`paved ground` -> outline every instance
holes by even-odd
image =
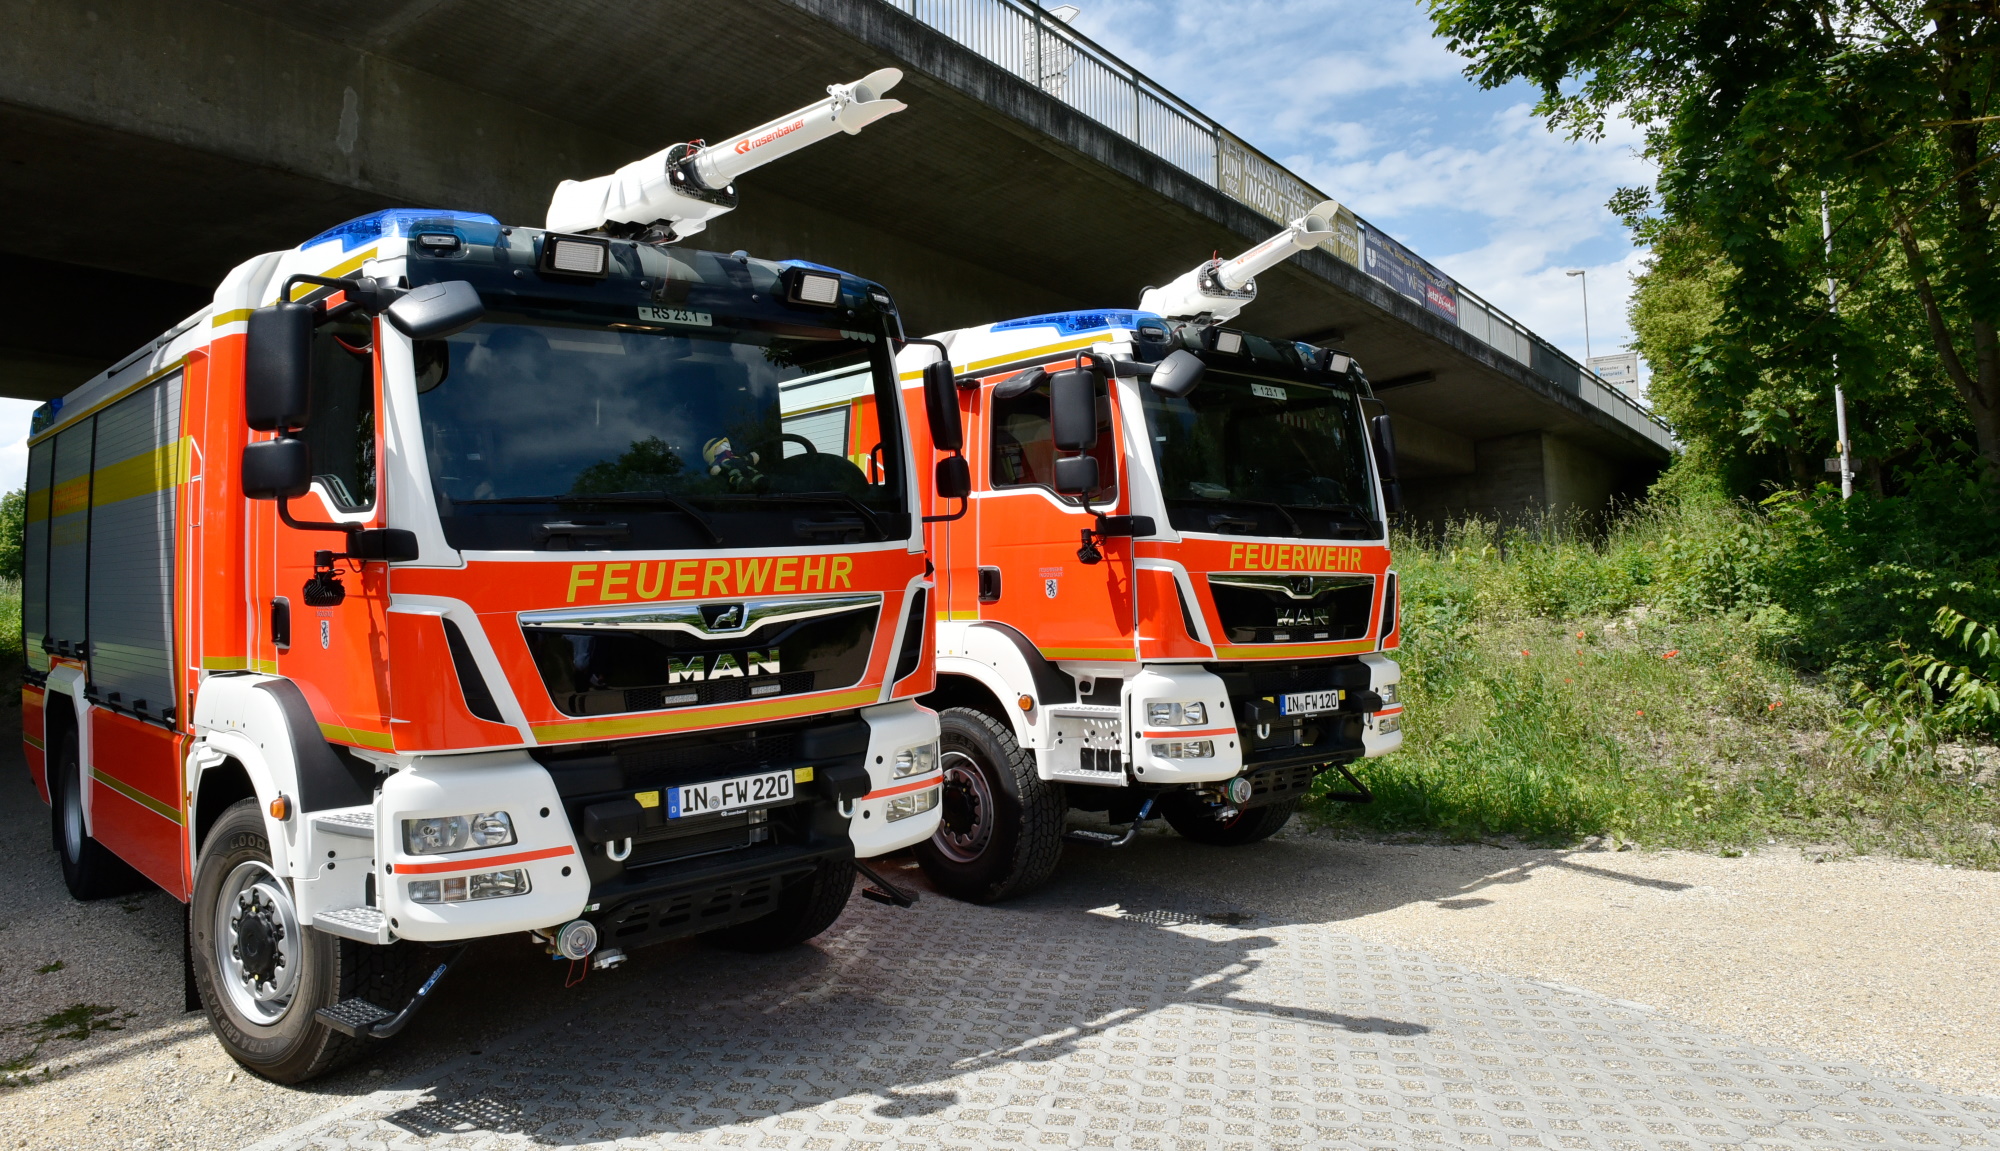
[[[66,901],[47,846],[45,811],[0,763],[0,848],[16,866],[0,900],[0,1059],[32,1053],[30,1082],[0,1090],[0,1147],[507,1147],[523,1146],[950,1147],[1395,1147],[1782,1148],[2000,1146],[2000,1031],[1989,932],[2000,907],[2000,878],[1888,861],[1813,863],[1793,852],[1727,860],[1667,853],[1568,853],[1384,846],[1301,835],[1231,853],[1152,833],[1117,854],[1077,848],[1050,889],[1009,906],[976,909],[932,895],[910,913],[859,901],[817,946],[751,960],[670,944],[565,991],[560,968],[512,941],[495,941],[450,979],[414,1030],[370,1064],[299,1090],[236,1073],[195,1016],[180,1015],[178,906],[156,894],[83,906]],[[110,1008],[93,1019],[119,1027],[65,1039],[34,1023],[79,1004]]]

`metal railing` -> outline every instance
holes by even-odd
[[[1283,224],[1328,197],[1058,18],[1034,0],[882,0],[1236,200]],[[1458,321],[1467,333],[1515,359],[1537,375],[1582,398],[1663,447],[1672,445],[1670,428],[1652,412],[1476,294],[1452,280],[1459,301]],[[1335,257],[1360,265],[1359,243],[1329,244]],[[1359,227],[1373,227],[1357,217]]]

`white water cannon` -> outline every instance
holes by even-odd
[[[1255,277],[1298,251],[1308,250],[1335,237],[1334,220],[1340,205],[1327,199],[1291,223],[1286,229],[1230,260],[1211,259],[1188,271],[1164,287],[1146,289],[1138,308],[1167,318],[1217,323],[1232,319],[1257,296]]]
[[[883,95],[903,78],[902,70],[885,67],[852,84],[828,86],[828,98],[712,146],[700,141],[679,144],[624,166],[611,175],[583,181],[563,180],[552,198],[546,222],[548,230],[571,233],[601,231],[649,242],[669,242],[699,233],[713,219],[737,207],[734,181],[745,173],[840,132],[852,135],[878,120],[907,106]]]

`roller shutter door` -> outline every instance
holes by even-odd
[[[179,437],[181,377],[177,372],[141,389],[96,415],[95,459],[90,504],[88,614],[91,682],[99,699],[160,718],[175,703],[172,618],[176,505],[184,468]]]
[[[50,664],[42,644],[48,628],[48,606],[47,599],[50,525],[49,509],[55,448],[53,440],[45,440],[30,448],[26,492],[22,602],[23,644],[27,666],[35,672],[46,672]]]

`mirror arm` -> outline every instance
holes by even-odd
[[[937,349],[941,361],[950,364],[950,349],[938,340],[922,337],[904,337],[899,341],[905,345],[924,345]],[[927,516],[920,517],[922,523],[953,522],[962,518],[969,512],[969,495],[961,498],[960,506],[955,512],[943,515]],[[963,458],[963,451],[951,452],[952,458]],[[958,385],[961,389],[968,386],[966,382],[961,381]]]
[[[385,309],[404,294],[404,290],[369,278],[334,278],[300,273],[287,278],[279,295],[279,301],[290,301],[293,287],[301,282],[343,291],[348,298],[339,306],[330,310],[320,305],[322,321],[358,308],[372,315]],[[364,294],[370,296],[365,304],[359,297]],[[368,279],[368,286],[362,283],[363,279]]]
[[[289,499],[281,497],[277,502],[277,508],[280,520],[286,525],[296,530],[315,531],[336,531],[351,535],[363,529],[361,525],[332,522],[314,521],[301,521],[294,518],[289,510]]]
[[[955,512],[943,515],[923,516],[921,522],[926,523],[953,522],[964,517],[969,512],[969,496],[961,497],[960,507]]]

